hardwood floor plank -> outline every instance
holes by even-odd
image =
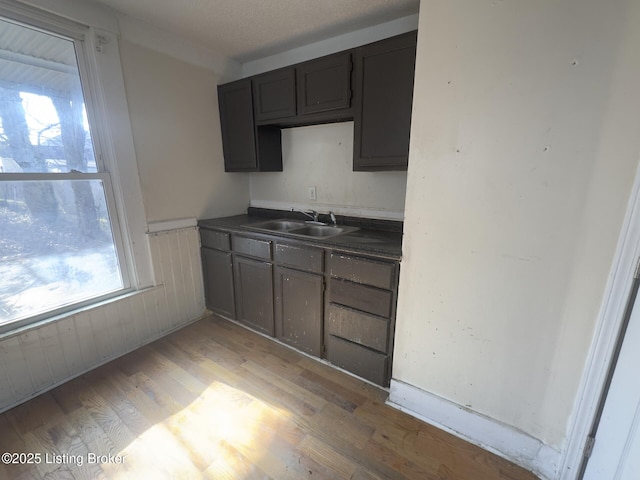
[[[147,396],[152,403],[151,408],[155,410],[157,414],[163,417],[173,415],[185,407],[180,403],[165,390],[162,388],[161,384],[143,373],[139,372],[132,377],[128,377],[134,384],[138,388]]]
[[[114,371],[108,368],[96,370],[90,374],[86,375],[85,379],[92,384],[95,392],[105,401],[118,417],[136,437],[140,435],[153,425],[153,419],[147,419],[127,397],[125,393],[119,388],[119,383],[110,381],[114,375]]]
[[[384,478],[373,474],[373,473],[365,469],[361,468],[359,468],[350,479],[351,480],[385,480]]]
[[[323,408],[326,403],[325,399],[317,395],[306,388],[277,375],[273,376],[271,368],[265,368],[264,364],[260,364],[252,360],[248,360],[242,367],[242,372],[249,372],[256,377],[264,379],[267,378],[269,379],[268,383],[276,387],[282,392],[286,392],[294,397],[304,399],[305,403],[311,406],[316,410]]]
[[[424,462],[417,463],[411,460],[404,455],[400,455],[395,451],[382,444],[373,440],[368,442],[364,450],[367,457],[375,458],[380,462],[396,472],[408,480],[439,480],[443,478],[454,480],[462,480],[463,477],[449,476],[444,475],[440,468],[440,464],[435,466],[430,464],[426,466]],[[473,480],[479,480],[475,476]]]
[[[431,480],[535,480],[536,476],[507,461],[386,405],[388,392],[213,315],[71,381],[35,399],[0,415],[0,450],[20,453],[37,452],[86,460],[81,464],[71,461],[32,465],[0,465],[0,479],[122,479],[127,478],[245,480]],[[86,462],[90,455],[99,456],[98,461]]]
[[[243,455],[223,440],[212,449],[215,453],[215,459],[203,473],[204,478],[215,480],[279,480],[268,475]]]
[[[52,396],[63,412],[67,415],[77,409],[82,408],[82,404],[78,396],[78,390],[84,388],[86,385],[82,379],[76,378],[64,384],[64,388],[59,387],[51,391]]]
[[[299,360],[298,363],[302,368],[319,376],[328,378],[330,382],[341,386],[355,393],[363,396],[370,400],[375,399],[383,404],[388,396],[388,392],[376,385],[369,383],[344,372],[340,375],[336,375],[336,369],[322,362],[313,359],[303,355]]]
[[[267,364],[276,368],[281,365],[295,364],[300,359],[301,355],[295,351],[286,347],[280,348],[274,348],[275,345],[273,341],[260,335],[254,334],[245,328],[230,322],[219,322],[211,317],[208,321],[212,322],[212,331],[216,334],[213,338],[219,343],[254,361],[259,364]]]
[[[109,438],[85,408],[79,408],[67,415],[67,420],[77,433],[80,438],[91,452],[105,454],[117,454],[117,450]]]
[[[73,472],[66,466],[62,466],[54,471],[48,474],[44,478],[44,480],[75,480]]]
[[[0,453],[27,453],[28,451],[23,439],[15,428],[9,411],[4,414],[0,415]],[[6,477],[0,476],[0,478],[19,478],[24,474],[34,470],[38,478],[41,478],[37,470],[30,465],[17,462],[19,463],[10,463],[3,466]]]
[[[326,441],[327,438],[348,442],[356,448],[361,449],[365,448],[374,433],[375,429],[361,421],[340,407],[333,404],[327,404],[323,410],[317,415],[313,419],[311,427],[313,432],[324,432]]]
[[[40,426],[44,425],[49,422],[54,418],[60,418],[64,416],[64,413],[56,402],[52,400],[51,392],[47,392],[27,402],[22,404],[11,410],[11,415],[19,433],[24,433],[29,432]]]
[[[79,392],[79,398],[84,407],[92,417],[96,423],[105,433],[114,446],[117,451],[121,450],[134,441],[136,437],[125,423],[120,418],[104,398],[103,398],[91,387],[88,386]]]
[[[318,397],[334,404],[352,414],[358,406],[366,400],[366,398],[340,386],[324,377],[308,371],[304,370],[293,380],[295,384],[300,386]]]
[[[318,462],[326,467],[329,471],[333,473],[334,477],[348,480],[352,479],[359,466],[344,456],[338,451],[330,445],[311,435],[307,435],[302,441],[299,446],[299,450],[307,457],[315,458]]]
[[[242,368],[236,373],[230,372],[223,369],[206,359],[202,364],[219,375],[220,381],[231,385],[240,390],[245,392],[255,398],[258,398],[267,403],[277,405],[281,408],[288,410],[293,414],[302,417],[307,417],[312,415],[316,412],[319,405],[317,400],[312,398],[313,404],[308,403],[308,398],[296,391],[292,392],[286,384],[284,389],[280,387],[278,379],[270,377],[265,378],[260,372],[256,373],[251,370],[256,370],[255,366],[249,365],[248,369]]]

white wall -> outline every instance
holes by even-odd
[[[249,204],[249,180],[246,175],[225,173],[224,168],[216,89],[220,77],[211,70],[185,62],[127,41],[123,40],[120,47],[124,79],[147,218],[149,222],[185,217],[206,218],[243,213]]]
[[[241,77],[242,65],[236,61],[224,56],[209,48],[191,42],[178,35],[159,28],[138,19],[119,14],[117,18],[121,36],[126,41],[154,51],[163,53],[173,58],[183,61],[192,65],[202,67],[214,73],[220,79],[219,83],[223,83],[237,79]]]
[[[251,206],[281,209],[312,209],[324,213],[331,211],[338,214],[398,220],[403,220],[404,198],[406,186],[406,172],[353,172],[353,122],[330,124],[286,129],[282,130],[283,172],[273,173],[257,173],[251,175]],[[308,186],[316,186],[317,197],[316,201],[308,199],[307,190]]]
[[[639,57],[631,38],[634,1],[568,0],[564,1],[426,0],[421,5],[403,251],[393,376],[396,382],[412,386],[530,436],[562,453],[578,390],[640,153]],[[525,465],[531,459],[516,459]]]

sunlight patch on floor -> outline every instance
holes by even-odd
[[[291,415],[287,411],[276,408],[239,390],[218,382],[211,385],[187,407],[147,430],[118,454],[125,457],[123,465],[112,463],[102,464],[102,468],[108,478],[120,479],[137,478],[167,479],[171,478],[192,479],[204,478],[237,479],[253,472],[256,461],[268,454],[271,441],[283,422],[287,422]]]

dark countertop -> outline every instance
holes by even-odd
[[[263,229],[256,228],[256,225],[267,221],[271,218],[289,218],[300,219],[300,217],[288,212],[281,211],[276,213],[271,212],[267,214],[247,214],[211,219],[202,220],[197,223],[200,228],[223,229],[233,231],[244,231],[269,235],[273,237],[288,238],[304,242],[311,245],[336,248],[344,251],[381,256],[390,259],[400,261],[402,254],[402,232],[377,229],[372,227],[376,225],[376,221],[368,222],[364,220],[360,220],[357,225],[347,220],[340,221],[346,217],[338,217],[338,225],[352,225],[360,227],[356,231],[327,238],[310,237],[295,235],[277,231],[267,231]]]

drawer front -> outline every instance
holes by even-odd
[[[367,348],[330,335],[328,339],[326,355],[327,359],[333,364],[371,381],[379,385],[386,386],[388,382],[386,377],[388,357],[386,355],[375,352]]]
[[[391,317],[393,293],[389,291],[354,283],[341,279],[331,278],[329,281],[329,301],[387,318]]]
[[[354,342],[384,353],[388,353],[388,320],[361,312],[341,307],[337,305],[329,304],[326,314],[327,318],[326,325],[329,334]]]
[[[344,254],[332,252],[328,260],[328,272],[333,276],[350,280],[354,282],[366,284],[381,288],[390,289],[394,289],[396,267],[396,263],[386,262],[382,262]]]
[[[225,232],[211,230],[205,229],[200,229],[201,243],[203,247],[211,248],[221,250],[230,251],[230,234]]]
[[[277,244],[274,253],[275,261],[287,266],[306,271],[317,273],[322,273],[323,269],[323,257],[324,251],[320,249],[286,244]]]
[[[234,252],[249,256],[266,260],[271,260],[271,241],[241,236],[233,236],[233,250]]]

